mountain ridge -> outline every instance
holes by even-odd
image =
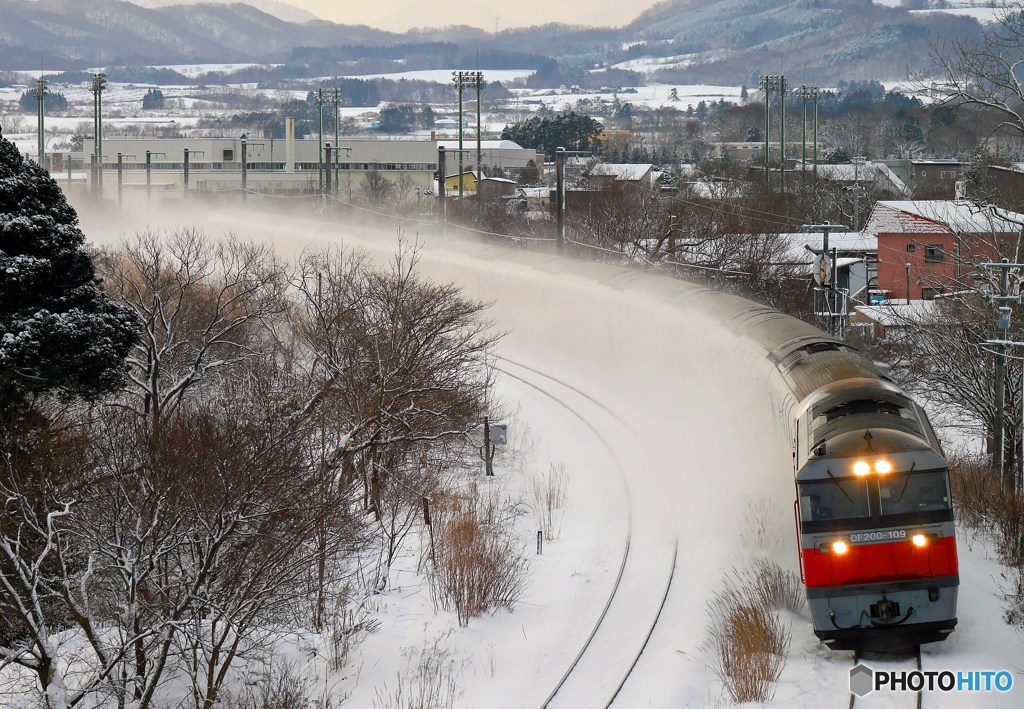
[[[460,55],[500,51],[549,56],[581,72],[638,57],[680,58],[649,69],[653,79],[673,83],[756,84],[758,74],[777,71],[780,63],[795,80],[811,82],[896,78],[900,72],[928,70],[929,42],[935,36],[969,38],[980,36],[981,26],[972,18],[941,14],[913,14],[905,9],[873,4],[870,0],[666,0],[640,13],[630,24],[617,28],[553,24],[491,32],[467,26],[416,29],[400,34],[362,25],[341,25],[327,21],[289,22],[248,3],[219,1],[170,4],[170,0],[0,0],[0,69],[25,70],[43,63],[49,68],[80,69],[100,63],[126,66],[196,63],[288,63],[295,48],[348,45],[383,46],[437,42],[457,43]],[[442,68],[439,57],[419,57],[409,64],[398,62],[380,65],[387,71],[421,68]],[[347,64],[315,67],[328,72],[345,71]],[[162,6],[142,7],[139,2]]]

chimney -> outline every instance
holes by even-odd
[[[285,173],[293,173],[295,170],[295,133],[294,118],[289,117],[285,119],[286,160]]]
[[[432,141],[436,141],[436,131],[431,130],[430,139]]]

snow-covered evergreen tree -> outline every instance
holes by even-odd
[[[126,374],[125,358],[137,335],[137,322],[133,313],[111,301],[101,289],[75,212],[56,183],[37,163],[23,159],[13,143],[0,136],[0,406],[26,391],[55,391],[65,395],[89,397],[118,386]]]

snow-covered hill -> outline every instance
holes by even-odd
[[[289,4],[272,0],[245,0],[241,4],[248,5],[287,22],[302,23],[321,19],[312,13]],[[177,5],[193,5],[201,3],[210,4],[235,4],[240,0],[128,0],[134,4],[147,8],[154,9]]]

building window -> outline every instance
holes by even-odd
[[[906,249],[907,253],[916,251],[916,245],[914,244],[907,244]]]
[[[223,149],[223,161],[230,162],[234,160],[234,153],[233,149]]]
[[[940,245],[927,245],[925,249],[925,263],[943,263],[943,247]]]
[[[926,287],[922,289],[922,298],[925,300],[932,300],[943,293],[943,289],[939,288],[932,288]]]

